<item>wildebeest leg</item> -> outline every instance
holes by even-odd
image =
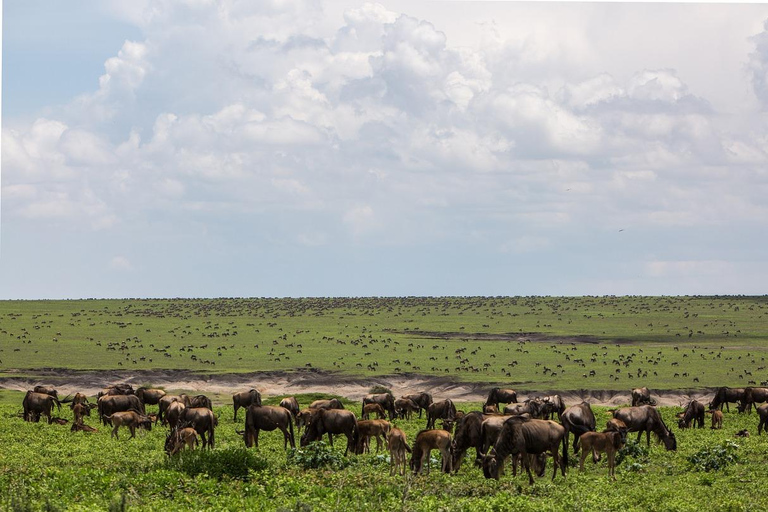
[[[260,429],[254,429],[254,444],[256,448],[258,448],[259,438]]]
[[[534,481],[531,470],[529,457],[525,456],[527,455],[522,455],[521,458],[522,465],[525,469],[528,475],[529,479],[529,485],[533,485]]]
[[[333,447],[333,435],[330,433],[328,433],[329,440],[329,444],[332,449]]]
[[[239,407],[239,406],[236,402],[234,405],[234,417],[233,421],[236,422],[237,414]],[[247,411],[246,412],[247,414]]]
[[[650,445],[650,434],[651,432],[649,428],[648,430],[646,430],[647,444],[648,448]]]
[[[131,434],[131,438],[135,438],[135,430],[136,430],[135,426],[131,425],[129,425],[129,427]]]
[[[202,440],[202,447],[204,450],[207,446],[208,442],[206,437],[205,432],[199,434]]]
[[[118,430],[119,426],[115,426],[113,429],[111,436],[111,437],[113,436],[117,439],[119,439],[118,434]]]
[[[212,425],[209,431],[209,448],[212,449],[214,448],[214,429]]]
[[[614,481],[616,480],[615,473],[615,451],[609,449],[608,454],[608,460],[609,474]]]
[[[587,456],[587,450],[583,450],[581,454],[580,459],[579,468],[582,473],[584,470],[584,462]]]
[[[378,434],[376,435],[377,447],[376,451],[377,453],[380,451],[381,447],[381,441],[379,436]]]

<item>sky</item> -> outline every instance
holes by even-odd
[[[754,4],[404,1],[170,0],[4,0],[3,36],[0,256],[0,298],[348,296],[766,294],[768,278],[768,5]]]

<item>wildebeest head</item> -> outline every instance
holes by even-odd
[[[500,470],[501,468],[498,459],[497,460],[495,449],[492,447],[488,454],[484,455],[482,461],[482,466],[484,475],[486,479],[494,478],[494,479],[498,480],[500,475]]]
[[[665,448],[669,451],[675,451],[677,447],[676,439],[674,433],[670,430],[668,430],[668,435],[661,437],[663,444],[664,442]]]

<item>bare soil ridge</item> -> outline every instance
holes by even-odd
[[[330,372],[314,370],[257,372],[242,374],[203,374],[184,370],[108,371],[78,371],[66,369],[39,369],[18,377],[0,377],[0,389],[26,391],[39,384],[53,384],[64,394],[79,392],[94,395],[106,386],[117,383],[128,383],[136,387],[150,383],[170,391],[206,392],[226,395],[240,390],[254,388],[267,396],[283,396],[308,393],[317,393],[342,396],[351,400],[360,400],[373,386],[380,385],[389,388],[397,396],[418,391],[430,391],[436,401],[447,398],[460,402],[483,402],[491,388],[503,384],[487,382],[462,382],[448,378],[414,374],[402,374],[368,378],[345,376]],[[559,394],[568,405],[585,401],[594,405],[615,406],[631,403],[631,390],[552,390],[534,389],[508,382],[502,386],[517,388],[520,398]],[[683,406],[692,398],[707,404],[713,398],[715,389],[709,388],[692,389],[650,390],[660,406]]]

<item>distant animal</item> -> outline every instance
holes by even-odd
[[[709,409],[719,409],[722,410],[724,404],[729,413],[729,403],[737,403],[744,400],[745,396],[745,388],[739,388],[720,387],[716,391],[712,401],[709,405]]]
[[[677,414],[678,422],[678,428],[690,428],[692,420],[697,424],[698,428],[704,428],[705,410],[704,405],[695,400],[691,400],[684,411]]]
[[[584,471],[584,461],[589,453],[592,452],[594,461],[597,462],[597,453],[604,452],[607,454],[609,475],[615,481],[615,453],[622,448],[626,442],[626,430],[619,432],[613,431],[599,432],[586,432],[581,436],[582,452],[579,465],[580,471]]]
[[[311,409],[338,409],[342,410],[345,409],[343,405],[339,399],[333,398],[334,399],[317,400],[311,403],[309,407]]]
[[[421,409],[413,400],[406,398],[400,398],[395,401],[395,409],[397,417],[404,419],[411,419],[412,414],[415,412],[419,412],[420,414]]]
[[[362,419],[368,420],[371,414],[376,414],[378,419],[385,419],[387,414],[380,404],[376,403],[369,403],[364,406],[363,409]]]
[[[306,446],[311,442],[321,439],[323,435],[327,433],[329,437],[329,444],[333,447],[333,434],[344,434],[347,438],[347,445],[345,451],[345,457],[350,450],[354,452],[356,446],[359,438],[359,433],[357,425],[357,420],[353,412],[347,410],[329,409],[319,409],[310,417],[310,422],[307,426],[304,433],[301,438],[300,443],[302,447]]]
[[[185,428],[188,426],[194,428],[202,440],[202,447],[213,449],[215,441],[215,428],[218,424],[218,420],[212,410],[206,407],[187,407],[179,414],[179,428]]]
[[[261,396],[258,390],[254,389],[250,389],[249,391],[240,392],[233,394],[234,421],[238,421],[236,419],[239,408],[246,408],[252,405],[262,406]]]
[[[406,470],[406,452],[411,453],[411,449],[408,445],[406,435],[403,431],[397,428],[392,428],[389,435],[387,442],[390,455],[390,475],[393,475],[398,472],[398,468],[400,468],[400,475],[404,475]]]
[[[135,432],[137,428],[141,427],[151,431],[151,420],[145,415],[132,410],[115,412],[105,418],[111,423],[114,427],[110,436],[119,439],[118,433],[119,427],[123,426],[128,427],[131,433],[131,438],[135,438]]]
[[[410,466],[414,474],[420,474],[424,467],[424,462],[429,460],[430,451],[434,449],[439,450],[442,456],[441,470],[446,473],[451,473],[452,459],[450,451],[451,445],[451,435],[447,432],[443,430],[422,430],[416,436],[412,450],[412,457],[410,462]],[[427,464],[427,473],[429,473],[429,464]]]
[[[561,422],[565,430],[565,434],[564,441],[567,446],[569,439],[570,432],[574,434],[573,447],[573,452],[577,454],[579,447],[579,438],[584,434],[588,432],[594,432],[596,428],[596,422],[594,414],[589,403],[584,402],[568,407],[560,416]]]
[[[496,387],[491,389],[486,400],[485,405],[495,405],[497,410],[501,410],[499,405],[502,403],[506,404],[513,403],[517,403],[517,394],[515,390],[511,389],[503,389]]]
[[[246,447],[258,446],[259,433],[261,430],[268,431],[273,431],[278,429],[284,434],[284,449],[287,449],[288,444],[295,449],[295,440],[293,426],[293,419],[291,413],[286,408],[278,406],[260,406],[255,404],[248,407],[246,411],[245,429],[243,433],[243,436]]]
[[[426,429],[433,429],[435,426],[435,421],[438,419],[444,419],[453,420],[456,415],[456,409],[451,399],[446,399],[439,402],[435,402],[430,405],[427,410],[427,422]]]
[[[433,402],[432,395],[429,393],[424,392],[416,393],[405,395],[401,398],[409,399],[413,401],[419,408],[419,420],[422,416],[422,411],[426,412],[428,408]]]
[[[707,414],[712,414],[711,425],[711,429],[722,429],[723,421],[723,415],[722,411],[715,409],[707,411]]]
[[[293,418],[297,418],[296,417],[300,411],[300,408],[297,399],[293,396],[289,397],[283,398],[280,402],[279,406],[284,408],[288,410],[291,414]]]
[[[197,433],[194,429],[190,427],[179,429],[175,429],[170,432],[166,438],[165,446],[165,450],[169,457],[178,453],[186,447],[191,450],[197,447],[198,443]]]
[[[361,414],[362,416],[364,413],[364,409],[367,404],[379,404],[389,415],[389,419],[394,420],[396,415],[395,412],[395,401],[393,395],[390,393],[382,393],[378,394],[369,394],[364,397],[362,401],[362,406],[363,410]]]
[[[655,405],[655,402],[651,399],[650,390],[646,387],[642,387],[640,388],[636,388],[631,390],[632,402],[632,407],[643,405]]]
[[[621,420],[625,423],[629,432],[638,432],[638,442],[644,431],[647,437],[647,445],[650,446],[650,432],[655,433],[664,444],[666,449],[671,451],[676,449],[676,440],[674,434],[664,423],[657,409],[649,405],[634,407],[626,407],[611,411],[614,418]]]

